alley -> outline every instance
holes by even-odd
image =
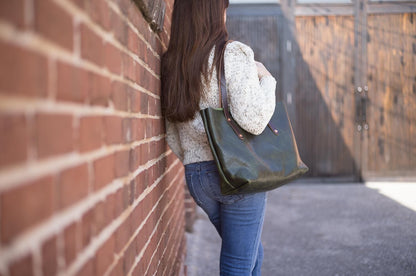
[[[416,185],[412,183],[379,183],[353,184],[309,183],[295,183],[269,192],[265,222],[262,238],[265,254],[262,270],[262,276],[295,276],[378,275],[416,276],[416,196]],[[218,260],[221,241],[202,210],[198,208],[198,218],[195,223],[193,233],[187,233],[188,254],[186,263],[189,276],[206,276],[219,275]]]

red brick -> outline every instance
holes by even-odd
[[[151,262],[151,255],[153,252],[154,251],[149,249],[152,248],[150,244],[149,243],[149,247],[147,247],[145,251],[141,261],[144,263],[145,270],[149,270],[150,260]],[[151,275],[154,274],[148,271],[149,272],[145,274],[147,275]]]
[[[82,243],[81,247],[84,248],[89,244],[93,236],[95,235],[96,231],[96,227],[94,223],[94,209],[90,209],[82,216],[81,225],[81,236]]]
[[[149,118],[145,120],[145,126],[146,132],[145,136],[146,138],[150,138],[154,136],[153,133],[153,120],[155,119],[151,119]]]
[[[0,135],[0,167],[4,167],[17,164],[22,162],[27,159],[28,142],[28,127],[25,115],[23,114],[0,114],[0,133],[7,133],[7,135]]]
[[[148,178],[147,174],[147,170],[143,170],[136,178],[135,196],[135,200],[136,199],[142,194],[145,189],[147,185],[145,184],[148,182],[146,182]]]
[[[131,93],[129,93],[130,100],[131,112],[138,113],[140,113],[141,103],[141,95],[142,93],[133,89],[132,88]]]
[[[143,114],[148,114],[149,108],[149,100],[150,96],[144,93],[141,93],[140,98],[140,113]]]
[[[122,14],[125,15],[122,17],[127,17],[129,9],[134,9],[137,11],[135,12],[140,12],[137,8],[137,7],[132,1],[128,0],[117,0],[118,5]]]
[[[147,54],[148,50],[147,46],[143,40],[141,39],[139,39],[138,42],[138,55],[140,59],[146,62],[147,58]]]
[[[124,211],[123,202],[123,188],[121,188],[116,192],[115,197],[114,214],[115,217],[117,217]]]
[[[87,89],[88,93],[89,100],[91,105],[103,106],[107,107],[109,104],[110,95],[111,91],[111,80],[106,77],[101,76],[96,74],[92,72],[89,72],[88,77]]]
[[[120,75],[121,73],[121,51],[110,43],[106,43],[104,46],[104,50],[105,54],[104,58],[105,62],[105,65],[110,72]]]
[[[135,26],[141,34],[142,34],[146,41],[149,40],[149,39],[151,35],[151,30],[149,26],[149,23],[145,20],[143,16],[139,16],[135,18],[138,22],[135,25]],[[135,11],[133,10],[130,12],[132,13]]]
[[[148,268],[147,273],[150,275],[155,275],[157,268],[157,262],[159,262],[160,258],[159,260],[160,249],[155,252],[149,248],[152,248],[152,249],[156,247],[157,240],[159,240],[159,237],[155,237],[156,235],[154,237],[154,240],[152,237],[152,241],[154,241],[154,244],[151,244],[152,247],[148,248],[146,251],[148,251],[151,256],[149,257],[150,259]],[[156,232],[159,233],[160,233],[160,231]]]
[[[149,181],[149,171],[148,169],[144,171],[140,174],[142,174],[141,179],[142,190],[145,190],[151,183]]]
[[[138,128],[139,120],[138,118],[131,118],[131,132],[130,136],[132,141],[137,141],[137,138],[139,130]]]
[[[136,33],[135,34],[131,28],[129,28],[128,31],[128,42],[127,46],[129,50],[135,54],[139,53],[138,52],[138,41],[139,39]]]
[[[145,264],[143,261],[144,260],[140,260],[138,264],[135,267],[133,271],[133,275],[145,275],[147,266]]]
[[[88,72],[80,68],[66,63],[58,62],[57,77],[57,99],[59,100],[76,102],[81,103],[85,103],[87,99],[88,95],[88,86],[87,88],[88,80]]]
[[[156,99],[153,97],[149,97],[149,109],[148,111],[149,115],[153,115],[153,117],[156,113]]]
[[[97,273],[96,275],[94,263],[95,263],[95,257],[91,258],[93,259],[88,260],[78,272],[77,272],[76,276],[87,276],[98,275]]]
[[[166,145],[164,140],[158,140],[157,142],[158,156],[162,155],[165,151],[165,147]]]
[[[160,81],[156,81],[154,78],[152,82],[152,87],[151,91],[155,94],[159,96],[161,95],[161,83]]]
[[[110,14],[111,11],[110,8],[106,2],[101,0],[91,0],[90,2],[89,0],[87,7],[87,11],[91,18],[105,29],[107,30],[111,27]]]
[[[33,259],[32,255],[27,255],[22,258],[15,261],[11,264],[9,268],[10,272],[9,276],[30,276],[34,275],[33,268]]]
[[[115,153],[115,176],[118,177],[122,177],[127,175],[129,171],[129,150],[125,150],[123,151],[119,151]]]
[[[34,0],[35,14],[35,30],[47,38],[53,41],[59,45],[72,51],[74,46],[74,41],[73,39],[74,35],[73,20],[71,16],[66,11],[50,0]]]
[[[163,134],[164,132],[162,131],[164,127],[164,123],[163,120],[153,120],[153,135],[155,136],[159,136]]]
[[[122,71],[123,75],[125,78],[134,82],[137,82],[136,75],[135,76],[136,71],[136,67],[140,65],[135,63],[134,59],[130,57],[130,56],[126,54],[122,54]]]
[[[48,67],[46,58],[38,54],[16,46],[0,42],[0,89],[1,93],[5,93],[13,95],[33,97],[46,97],[47,93]]]
[[[137,146],[137,147],[130,149],[129,156],[129,163],[130,171],[133,172],[136,170],[139,165],[140,151],[140,146]]]
[[[88,184],[90,180],[88,169],[88,164],[85,163],[65,170],[66,171],[61,172],[59,179],[59,193],[60,197],[59,202],[61,208],[64,208],[74,203],[87,196],[88,192]]]
[[[75,222],[65,228],[64,233],[64,239],[65,247],[64,245],[65,251],[65,259],[66,265],[68,268],[72,262],[75,258],[79,249],[77,239],[79,234],[78,233],[78,224]]]
[[[142,165],[146,164],[149,160],[149,156],[150,150],[149,143],[145,143],[140,145],[140,165]]]
[[[127,43],[127,34],[128,26],[122,19],[119,15],[112,10],[110,18],[111,18],[111,29],[113,33],[116,38],[122,45],[126,45]]]
[[[119,227],[116,231],[115,234],[115,248],[114,248],[116,253],[120,253],[122,250],[127,244],[131,236],[130,223],[130,221],[129,220],[125,220]]]
[[[162,114],[161,103],[160,99],[156,99],[156,104],[155,102],[156,108],[156,113],[155,115],[162,117]]]
[[[88,0],[71,0],[72,2],[76,4],[76,5],[82,9],[84,9],[86,6],[86,4]]]
[[[142,209],[143,208],[139,207],[136,206],[132,212],[131,217],[131,222],[132,232],[136,231],[136,230],[144,220],[147,215],[147,213],[145,214]]]
[[[101,147],[103,143],[103,118],[99,116],[89,116],[87,117],[83,117],[80,119],[79,138],[79,148],[80,152],[90,151]]]
[[[53,236],[47,240],[42,246],[42,265],[43,275],[47,276],[51,276],[56,275],[57,269],[57,245],[56,236]]]
[[[123,141],[123,133],[122,122],[122,118],[121,118],[117,116],[107,116],[105,117],[104,118],[104,126],[105,140],[106,144],[115,144],[122,143]]]
[[[132,179],[129,184],[129,205],[132,205],[134,201],[135,197],[136,180],[137,179]]]
[[[133,26],[137,26],[142,23],[144,22],[142,16],[143,18],[142,14],[137,5],[134,5],[131,7],[126,11],[127,13],[128,20],[131,22]]]
[[[152,85],[152,82],[155,82],[156,80],[150,73],[150,72],[146,70],[148,69],[144,69],[142,72],[141,78],[140,81],[140,85],[142,86],[151,92],[154,93]]]
[[[138,253],[137,250],[136,245],[135,243],[131,243],[126,250],[124,254],[123,260],[124,262],[124,268],[128,271],[130,270],[134,262],[135,258]]]
[[[136,128],[136,134],[135,139],[138,140],[143,140],[145,138],[146,132],[145,123],[146,125],[146,119],[140,118],[142,119],[138,119],[136,124],[132,126]]]
[[[156,74],[159,75],[161,74],[161,64],[160,60],[159,60],[155,57],[153,57],[153,58],[155,62],[155,66],[153,67]]]
[[[95,221],[96,228],[98,232],[102,231],[105,227],[113,221],[114,216],[115,198],[113,197],[107,197],[104,201],[100,201],[100,202],[96,204],[94,211]]]
[[[150,160],[155,159],[156,155],[157,157],[156,148],[156,142],[154,141],[150,142],[149,143],[149,152],[148,159]]]
[[[99,275],[104,275],[109,266],[113,261],[114,257],[114,249],[115,245],[114,239],[114,235],[112,235],[98,250],[96,254],[95,262],[95,266],[96,274]]]
[[[145,87],[144,82],[145,73],[146,69],[141,65],[138,64],[135,68],[135,76],[136,84],[137,82],[140,86]]]
[[[0,18],[7,21],[20,28],[21,28],[25,25],[24,18],[24,11],[25,5],[24,0],[14,0],[12,1],[0,1]]]
[[[114,276],[127,275],[127,271],[124,271],[123,268],[123,263],[122,258],[116,265],[111,272],[110,276]],[[135,275],[144,275],[142,274],[132,274]]]
[[[148,41],[152,48],[153,49],[154,49],[156,53],[161,54],[162,52],[162,45],[158,38],[157,40],[156,37],[157,37],[153,32],[152,34],[147,41]]]
[[[113,102],[114,106],[115,109],[119,110],[128,111],[129,109],[128,87],[127,84],[126,84],[119,82],[113,82],[111,88],[112,86],[111,93],[111,98]]]
[[[94,189],[97,190],[109,184],[114,179],[115,171],[114,154],[110,154],[110,155],[105,156],[95,160],[93,165],[94,167]]]
[[[122,123],[122,132],[124,140],[124,141],[122,142],[127,143],[132,141],[132,118],[123,118]]]
[[[55,195],[54,182],[53,176],[45,176],[4,192],[0,195],[1,209],[0,207],[1,231],[1,238],[2,242],[8,242],[21,233],[29,228],[51,216],[54,210]]]
[[[82,58],[89,60],[94,63],[98,65],[103,65],[103,42],[101,38],[94,32],[88,27],[86,25],[82,24],[80,28],[81,36],[81,54]]]
[[[123,208],[126,209],[130,204],[130,197],[131,199],[130,192],[130,185],[124,185],[123,188]]]
[[[37,152],[39,158],[50,157],[48,156],[71,152],[74,148],[73,129],[73,118],[71,115],[61,114],[39,113],[36,116],[36,132]]]

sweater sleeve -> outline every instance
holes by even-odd
[[[180,143],[180,139],[178,130],[175,124],[165,119],[166,132],[167,136],[166,135],[166,140],[169,146],[176,156],[183,162],[184,158],[184,155],[183,150]]]
[[[253,50],[248,46],[240,42],[236,41],[228,44],[225,53],[225,72],[230,110],[231,114],[240,127],[249,132],[256,135],[261,134],[266,127],[274,112],[275,106],[275,97],[276,81],[274,77],[270,76],[264,76],[259,81]]]

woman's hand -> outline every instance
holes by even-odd
[[[260,79],[264,76],[268,76],[268,75],[272,76],[271,74],[265,67],[262,63],[256,61],[257,68],[258,74],[259,79]]]

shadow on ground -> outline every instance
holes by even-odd
[[[335,185],[303,183],[294,183],[268,193],[268,200],[262,240],[265,252],[265,257],[262,269],[262,276],[311,275],[315,276],[336,275],[375,275],[416,276],[416,212],[381,194],[377,190],[361,184],[339,184]],[[193,233],[187,233],[188,254],[186,262],[189,276],[206,276],[219,275],[219,253],[221,240],[203,212],[199,209]]]

